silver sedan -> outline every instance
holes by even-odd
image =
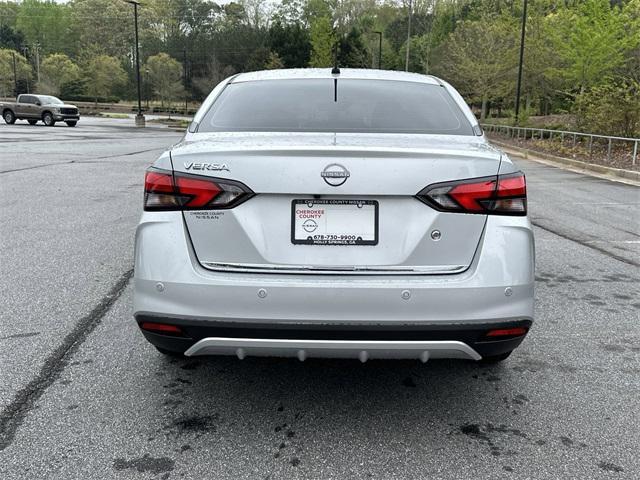
[[[503,360],[520,344],[532,325],[534,297],[534,240],[527,214],[525,177],[505,154],[489,145],[470,109],[452,86],[438,78],[409,73],[350,69],[302,69],[243,73],[218,84],[198,111],[183,140],[162,155],[146,172],[143,214],[136,235],[134,316],[145,337],[162,353],[183,355],[290,356],[303,360],[314,357],[355,358],[363,361],[382,358],[461,358],[487,362]]]

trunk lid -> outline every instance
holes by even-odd
[[[203,266],[217,270],[319,273],[391,273],[402,274],[453,273],[463,271],[470,265],[484,229],[486,216],[438,212],[415,198],[415,194],[431,183],[496,175],[500,165],[500,153],[477,137],[423,135],[302,133],[224,133],[198,134],[176,146],[171,153],[174,171],[230,179],[244,183],[258,195],[229,210],[203,211],[184,211],[184,217],[196,255]],[[296,200],[304,200],[316,208],[335,208],[326,215],[343,216],[345,229],[349,229],[349,223],[374,223],[373,218],[353,217],[353,207],[332,207],[334,203],[344,204],[354,201],[377,206],[377,239],[366,245],[311,245],[295,243],[292,229],[300,227],[292,212],[297,207]],[[335,171],[349,174],[333,177]],[[433,230],[441,232],[438,239]]]

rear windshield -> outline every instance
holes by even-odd
[[[375,80],[338,79],[336,84],[333,79],[295,79],[254,81],[228,84],[197,127],[199,132],[230,131],[317,132],[397,133],[474,135],[470,123],[445,89],[438,85],[399,81]]]

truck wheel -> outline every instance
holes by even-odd
[[[3,117],[6,123],[9,124],[14,124],[16,120],[15,114],[10,110],[6,109],[3,113]]]
[[[29,119],[28,122],[31,125],[35,125],[38,121],[39,120],[33,119]]]
[[[55,121],[52,114],[48,112],[45,112],[43,115],[42,119],[45,125],[48,126],[52,127],[55,126]]]
[[[66,121],[67,126],[71,127],[75,127],[77,123],[77,121]]]

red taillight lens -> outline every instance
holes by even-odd
[[[191,207],[205,207],[211,203],[222,191],[219,185],[214,182],[207,179],[202,179],[190,177],[182,177],[178,176],[176,179],[176,183],[177,189],[181,195],[185,195],[191,197],[184,205]]]
[[[152,332],[166,335],[179,336],[184,336],[181,328],[177,326],[173,325],[151,322],[144,322],[140,324],[140,328],[144,330]]]
[[[512,337],[525,335],[527,333],[527,329],[523,327],[513,327],[515,328],[497,329],[491,330],[487,332],[485,336],[490,338],[505,337]]]
[[[417,194],[418,198],[439,211],[466,213],[497,214],[508,215],[526,215],[526,182],[523,172],[512,174],[441,183],[430,185]]]
[[[492,179],[479,182],[465,183],[453,186],[447,193],[452,199],[466,211],[483,213],[486,210],[482,202],[494,194],[496,187],[496,180]]]
[[[243,184],[232,180],[180,173],[150,168],[145,174],[145,187],[144,210],[191,210],[228,209],[238,205],[255,194]]]

